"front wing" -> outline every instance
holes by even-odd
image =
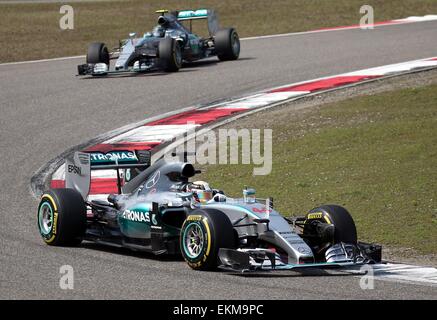
[[[135,73],[141,73],[158,70],[160,68],[160,64],[157,61],[157,55],[146,54],[148,55],[143,55],[141,59],[135,62],[132,66],[120,68],[118,69],[110,68],[110,65],[103,63],[89,64],[91,63],[77,65],[78,75],[87,75],[100,76],[112,74]]]
[[[224,270],[242,272],[261,271],[284,270],[288,270],[308,268],[332,268],[345,267],[381,262],[381,246],[377,245],[362,243],[357,244],[358,253],[344,259],[333,262],[307,263],[298,264],[284,263],[278,254],[268,249],[263,249],[259,248],[253,249],[227,249],[223,248],[219,249],[219,258],[221,262],[220,268]]]

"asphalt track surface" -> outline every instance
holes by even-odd
[[[76,64],[83,63],[83,59],[0,66],[0,125],[1,131],[0,148],[2,156],[0,182],[1,221],[0,226],[0,298],[76,298],[89,299],[100,298],[205,299],[299,299],[308,298],[325,299],[378,298],[426,298],[437,299],[436,287],[389,281],[376,281],[375,290],[360,290],[359,277],[347,275],[325,276],[323,272],[310,273],[305,276],[292,272],[262,277],[243,277],[215,272],[194,272],[180,259],[158,259],[153,256],[88,244],[78,248],[63,248],[49,247],[41,241],[36,225],[36,212],[37,202],[29,192],[30,178],[41,166],[67,149],[90,139],[99,134],[145,118],[192,105],[241,95],[270,87],[371,67],[433,56],[437,54],[437,22],[425,22],[377,28],[373,30],[347,30],[243,41],[241,60],[218,64],[215,59],[193,65],[174,74],[155,74],[125,77],[83,79],[75,77]],[[74,290],[61,290],[59,284],[61,265],[73,265],[75,278]]]

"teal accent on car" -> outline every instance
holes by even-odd
[[[186,245],[186,240],[187,234],[186,234],[189,229],[190,231],[191,226],[194,225],[199,225],[199,223],[198,221],[194,221],[185,226],[184,230],[183,228],[182,240],[183,248],[184,252],[189,258],[193,259],[197,258],[200,254],[202,252],[200,252],[196,255],[191,254]]]
[[[152,212],[152,203],[148,202],[143,203],[138,203],[131,207],[127,208],[118,214],[118,220],[120,227],[121,232],[126,236],[136,238],[150,238],[150,224]]]
[[[40,234],[44,236],[48,236],[51,232],[53,228],[54,215],[52,206],[51,205],[47,200],[40,205],[40,208],[38,214],[38,221]]]
[[[116,161],[120,164],[126,164],[137,163],[138,159],[135,153],[136,152],[128,151],[112,151],[105,154],[105,153],[94,152],[90,154],[91,164],[91,165],[114,164],[116,163]]]
[[[188,10],[180,11],[178,14],[178,20],[196,19],[203,18],[207,18],[208,16],[208,10],[206,9],[199,9],[197,10]]]

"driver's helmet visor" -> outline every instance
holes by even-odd
[[[204,203],[209,202],[207,201],[211,200],[213,195],[211,190],[198,190],[196,193],[199,200],[199,202]]]

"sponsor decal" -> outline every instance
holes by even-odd
[[[126,210],[121,214],[121,218],[135,222],[146,222],[146,223],[150,222],[149,212],[145,212],[137,210]]]
[[[315,212],[317,213],[312,213],[308,214],[307,219],[321,219],[323,217],[323,213],[321,212]]]
[[[78,175],[82,175],[82,169],[80,167],[76,166],[73,164],[69,164],[68,167],[68,173],[73,173]]]
[[[138,159],[135,153],[136,152],[128,151],[112,151],[105,154],[99,152],[90,154],[91,162],[91,164],[98,165],[98,164],[117,163],[115,162],[122,163],[134,163],[138,162]]]
[[[258,208],[257,207],[253,207],[252,210],[255,213],[271,213],[272,210],[270,209],[266,210],[268,209],[266,207],[262,207]]]
[[[303,254],[308,254],[312,252],[307,248],[305,247],[298,247],[298,251]]]
[[[131,169],[126,169],[125,174],[125,179],[126,181],[130,181],[131,179]]]
[[[152,214],[152,220],[151,220],[153,224],[153,225],[157,225],[158,223],[156,219],[156,214]]]
[[[208,11],[205,9],[200,9],[195,11],[191,10],[188,10],[179,12],[178,17],[179,18],[181,19],[186,18],[205,17],[208,15]]]
[[[151,225],[151,229],[160,230],[162,230],[162,226],[160,226],[159,227],[158,222],[156,218],[156,214],[152,214],[151,223],[152,223]]]
[[[160,172],[158,169],[147,182],[145,186],[147,190],[148,189],[149,189],[156,185],[159,180],[160,176]]]
[[[191,215],[187,217],[187,221],[198,221],[202,220],[202,216],[200,215]]]
[[[73,173],[77,175],[81,175],[82,173],[81,168],[75,165],[71,164],[69,164],[68,167],[68,173]]]

